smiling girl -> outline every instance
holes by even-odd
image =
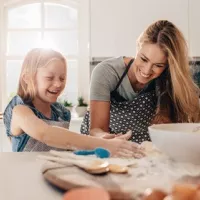
[[[102,147],[108,149],[112,155],[119,156],[127,156],[129,157],[142,155],[139,145],[123,140],[125,138],[130,137],[130,133],[119,139],[107,140],[83,135],[69,131],[68,129],[71,116],[69,111],[66,108],[56,101],[58,97],[64,89],[66,84],[67,66],[65,58],[60,53],[50,49],[37,48],[30,51],[25,58],[22,67],[17,94],[10,102],[6,108],[4,114],[4,123],[6,127],[6,132],[12,143],[12,150],[16,152],[23,151],[47,151],[51,149],[61,150],[78,148],[79,149],[93,149],[96,147]]]

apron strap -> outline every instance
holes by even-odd
[[[111,92],[115,92],[118,88],[126,75],[128,72],[128,71],[130,68],[134,60],[135,59],[131,59],[128,64],[126,68],[119,81],[117,84],[116,88]]]

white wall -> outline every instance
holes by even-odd
[[[189,29],[190,47],[190,55],[193,56],[200,56],[200,22],[199,24],[200,18],[200,1],[198,0],[190,0],[189,3]]]
[[[138,29],[135,29],[133,25],[134,15],[134,0],[123,0],[123,4],[121,0],[91,0],[90,10],[91,14],[90,13],[91,27],[91,56],[94,57],[96,56],[99,57],[109,56],[108,57],[120,55],[126,55],[134,52],[135,46],[135,38],[137,34]]]
[[[160,19],[166,19],[173,22],[183,33],[188,43],[189,43],[191,39],[191,45],[190,45],[194,52],[198,52],[199,48],[195,43],[197,40],[197,35],[199,36],[199,32],[196,31],[196,26],[197,26],[200,15],[198,10],[200,6],[199,0],[138,0],[108,0],[91,0],[90,10],[91,14],[91,57],[106,57],[124,55],[135,55],[136,41],[140,33],[149,25],[153,22]],[[196,16],[192,15],[195,10]],[[189,13],[190,15],[190,22],[189,20]],[[189,11],[189,5],[190,7],[190,14]],[[190,35],[188,34],[190,29]],[[189,27],[189,22],[191,25]],[[200,55],[200,52],[197,53]],[[196,45],[196,47],[192,46]]]
[[[89,91],[90,69],[89,64],[90,52],[89,47],[90,35],[90,31],[89,27],[90,27],[89,21],[90,23],[89,0],[79,0],[80,5],[79,10],[79,75],[78,73],[79,81],[78,85],[79,87],[79,96],[81,96],[87,101],[88,101],[89,95]]]

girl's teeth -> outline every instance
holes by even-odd
[[[57,94],[59,92],[55,91],[48,91],[51,93]]]

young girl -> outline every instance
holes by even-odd
[[[123,156],[130,156],[139,155],[141,152],[138,145],[124,140],[131,136],[129,135],[123,136],[119,139],[108,140],[94,137],[86,136],[67,130],[71,118],[70,113],[64,106],[56,102],[57,99],[65,87],[66,81],[67,68],[65,58],[59,53],[53,50],[47,49],[37,48],[30,51],[25,58],[22,67],[17,94],[10,102],[4,112],[4,122],[7,134],[11,139],[12,143],[12,150],[16,152],[23,151],[47,151],[51,149],[67,149],[72,146],[81,149],[93,149],[96,147],[102,147],[108,149],[112,155]]]

